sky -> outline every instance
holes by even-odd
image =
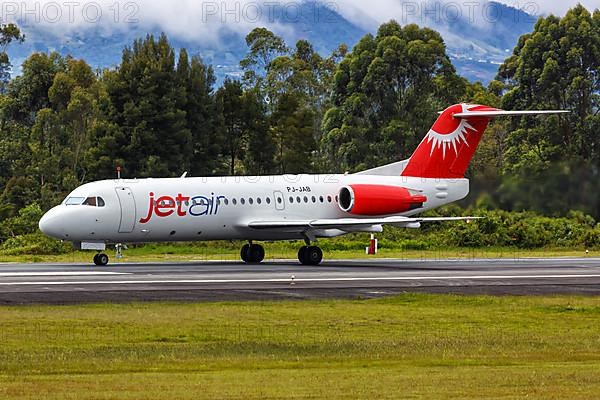
[[[585,6],[589,10],[600,8],[600,0],[545,0],[541,1],[539,0],[530,3],[536,3],[540,10],[540,13],[546,14],[550,14],[550,13],[561,16],[565,14],[569,9],[580,3]],[[495,0],[497,1],[512,6],[520,1],[507,0]],[[529,2],[521,0],[520,5],[519,9]]]
[[[434,20],[436,12],[443,20],[444,16],[450,16],[450,18],[458,12],[465,16],[469,16],[474,24],[485,24],[487,15],[490,19],[494,18],[493,11],[486,7],[486,0],[426,0],[428,4],[424,8],[422,0],[409,1],[387,0],[334,0],[339,7],[340,14],[355,23],[362,26],[375,24],[376,26],[392,18],[401,19],[400,23],[413,22],[421,22],[425,20]],[[537,16],[552,14],[562,16],[571,8],[580,3],[590,10],[600,8],[600,0],[494,0],[513,7],[521,9],[532,15]]]
[[[284,11],[291,21],[295,18],[300,0],[182,0],[167,2],[152,0],[26,0],[22,1],[2,1],[0,7],[0,17],[3,22],[25,18],[29,24],[35,24],[43,30],[56,35],[69,35],[93,28],[108,34],[136,25],[148,29],[157,28],[184,39],[209,41],[221,39],[223,30],[244,34],[258,26],[266,26],[280,35],[291,27],[279,25],[269,15],[274,10]],[[485,0],[427,0],[427,6],[422,8],[423,0],[322,0],[347,19],[368,30],[374,30],[382,23],[394,18],[402,24],[413,22],[419,23],[432,18],[431,12],[442,17],[453,16],[458,12],[472,16],[473,23],[485,24]],[[533,0],[496,0],[512,6],[516,6],[536,15],[554,13],[561,16],[571,7],[580,2],[590,9],[600,8],[600,0]],[[265,2],[269,5],[260,10],[257,4]],[[325,14],[314,18],[328,18]]]

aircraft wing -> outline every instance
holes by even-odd
[[[482,217],[412,217],[392,216],[394,217],[376,218],[368,218],[364,219],[354,218],[330,219],[300,220],[259,221],[248,222],[248,227],[254,229],[280,229],[288,231],[303,231],[309,229],[338,229],[342,230],[381,225],[385,225],[406,226],[410,224],[421,223],[447,221],[467,221],[479,219]]]

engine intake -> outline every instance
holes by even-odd
[[[343,187],[340,191],[338,204],[340,209],[351,214],[373,216],[397,214],[409,211],[423,207],[423,204],[427,201],[426,197],[406,188],[397,186],[378,185],[358,184]]]

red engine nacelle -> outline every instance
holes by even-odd
[[[339,205],[342,210],[351,214],[372,216],[396,214],[416,209],[422,207],[427,200],[425,196],[418,194],[414,194],[408,189],[403,187],[379,185],[358,184],[344,187],[339,191]]]

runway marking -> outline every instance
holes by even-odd
[[[22,277],[45,276],[95,276],[118,275],[131,275],[131,273],[112,272],[104,271],[50,271],[41,271],[39,272],[12,272],[0,273],[0,277]]]
[[[600,278],[600,274],[572,274],[570,275],[496,275],[484,276],[480,275],[464,276],[422,276],[400,277],[366,277],[312,278],[295,278],[293,281],[297,284],[299,282],[345,282],[368,281],[416,281],[421,280],[425,281],[446,280],[488,280],[503,279],[507,280],[526,279],[558,279],[587,278]],[[84,285],[125,285],[148,284],[216,284],[239,283],[288,283],[292,282],[291,278],[273,278],[271,279],[216,279],[212,280],[202,279],[188,279],[180,280],[176,279],[170,280],[166,279],[160,280],[131,280],[109,281],[58,281],[36,282],[0,282],[0,286],[41,286]]]

